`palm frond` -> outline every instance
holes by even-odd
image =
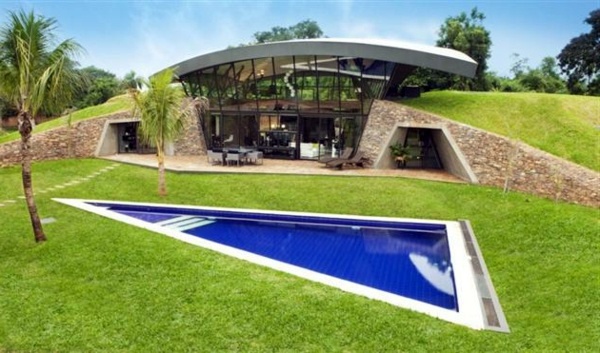
[[[70,38],[56,45],[54,32],[57,26],[56,19],[35,15],[33,11],[29,12],[9,12],[9,21],[0,31],[0,72],[3,78],[0,84],[0,94],[15,104],[19,110],[27,111],[35,115],[42,105],[51,110],[63,106],[71,99],[73,90],[79,86],[75,70],[76,63],[72,58],[84,51],[82,47]]]
[[[188,112],[182,108],[183,93],[171,85],[174,77],[172,69],[167,69],[144,82],[148,89],[144,92],[138,92],[134,94],[135,110],[135,114],[139,115],[141,120],[140,129],[140,135],[145,141],[154,143],[158,149],[164,148],[164,144],[174,140],[183,129],[184,125],[184,119],[188,116]]]

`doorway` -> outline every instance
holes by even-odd
[[[138,136],[139,122],[129,122],[127,123],[118,124],[118,153],[127,153],[150,154],[156,153],[156,148],[147,143],[143,142]]]

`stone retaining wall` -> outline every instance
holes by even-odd
[[[69,158],[79,158],[94,157],[106,122],[110,120],[127,120],[131,121],[132,117],[130,112],[125,111],[96,118],[73,123],[71,127],[65,126],[60,127],[33,135],[31,140],[32,150],[32,157],[33,161]],[[174,143],[174,151],[176,155],[206,155],[205,147],[195,119],[189,119],[183,136]],[[20,163],[20,139],[0,145],[0,167],[12,165]]]
[[[67,125],[33,135],[31,139],[31,143],[32,149],[31,153],[33,161],[71,158],[77,158],[90,157],[94,156],[105,122],[109,119],[121,119],[130,117],[130,112],[121,112],[103,117],[75,122],[69,128]],[[21,139],[0,145],[0,167],[16,164],[20,163],[20,140]]]
[[[399,123],[408,124],[421,124],[434,125],[448,129],[481,184],[494,186],[503,188],[508,180],[509,189],[538,195],[554,199],[596,207],[600,207],[600,173],[594,171],[516,141],[463,124],[388,101],[374,101],[359,148],[373,161],[381,154],[381,148],[387,148],[392,141],[384,141],[390,133],[390,129]]]

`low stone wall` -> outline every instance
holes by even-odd
[[[71,127],[65,126],[60,127],[33,135],[31,143],[32,147],[32,157],[33,161],[69,158],[82,158],[95,156],[96,150],[100,141],[105,124],[109,120],[115,120],[132,119],[131,112],[125,111],[96,118],[73,123]],[[205,147],[195,119],[189,119],[183,136],[174,143],[175,155],[206,155]],[[11,142],[0,145],[0,167],[12,165],[20,163],[20,140]]]
[[[447,127],[480,183],[503,188],[507,181],[509,189],[520,191],[554,199],[596,207],[600,207],[600,173],[594,171],[516,141],[463,124],[388,101],[374,101],[359,149],[365,153],[371,160],[375,160],[389,143],[390,129],[400,123],[410,126],[410,124],[424,124]]]
[[[33,161],[69,158],[81,158],[94,156],[106,119],[122,119],[130,116],[129,112],[122,112],[102,117],[76,122],[69,127],[67,125],[33,135],[31,139],[31,143],[32,149],[31,153]],[[20,163],[20,140],[11,142],[0,145],[0,167],[16,164]]]

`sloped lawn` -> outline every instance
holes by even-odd
[[[499,189],[394,178],[203,174],[168,174],[169,196],[163,199],[156,197],[156,172],[152,169],[123,165],[75,185],[47,192],[49,187],[86,177],[113,163],[99,160],[67,160],[34,164],[34,180],[41,217],[57,219],[44,227],[50,241],[35,245],[20,191],[20,172],[18,168],[0,169],[0,243],[0,352],[144,352],[217,351],[360,352],[438,351],[443,352],[594,352],[600,349],[600,282],[598,228],[599,210],[513,193],[504,196]],[[512,331],[508,334],[476,331],[254,265],[56,203],[50,197],[68,197],[369,215],[447,219],[470,219]]]

